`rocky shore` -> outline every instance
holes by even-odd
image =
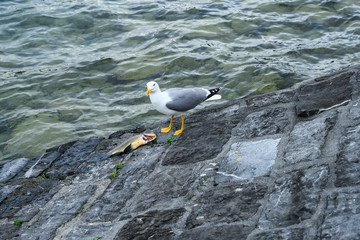
[[[159,123],[147,128],[143,127],[127,131],[116,132],[106,139],[97,137],[68,143],[48,149],[44,154],[32,159],[22,158],[3,165],[0,170],[0,239],[293,239],[359,239],[360,232],[360,66],[354,66],[323,77],[302,82],[288,89],[231,101],[199,111],[187,117],[184,132],[171,141],[167,140],[172,134],[160,134],[157,143],[143,146],[128,154],[109,157],[107,152],[132,136],[145,132],[159,133],[160,127],[168,123]]]

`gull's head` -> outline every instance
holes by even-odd
[[[155,82],[153,81],[149,82],[147,84],[147,90],[146,94],[148,95],[152,92],[155,92],[160,91],[159,85]]]

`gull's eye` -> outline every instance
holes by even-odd
[[[155,83],[152,85],[155,86]]]

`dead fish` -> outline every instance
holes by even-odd
[[[150,142],[156,139],[156,134],[148,133],[150,134],[146,133],[145,134],[137,135],[133,137],[132,137],[114,149],[108,153],[111,156],[117,153],[126,153]]]

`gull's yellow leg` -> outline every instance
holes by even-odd
[[[172,123],[173,121],[174,115],[171,115],[171,118],[169,127],[165,128],[162,128],[161,131],[162,133],[166,133],[170,131],[172,127]]]
[[[182,115],[182,124],[181,129],[180,129],[176,131],[175,132],[173,136],[176,136],[183,132],[184,128],[184,115]]]

